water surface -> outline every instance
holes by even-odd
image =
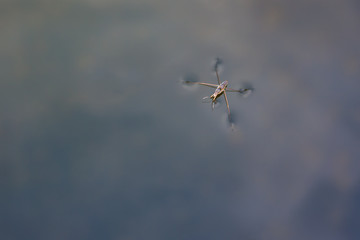
[[[47,2],[49,1],[18,1],[1,2],[0,41],[0,148],[1,190],[0,239],[284,239],[359,239],[360,166],[359,162],[360,124],[359,102],[360,52],[358,41],[360,34],[359,4],[355,1],[230,1],[140,1],[87,0]],[[226,122],[226,108],[224,103],[212,112],[210,105],[201,103],[202,97],[209,95],[212,90],[200,86],[194,89],[183,88],[179,81],[182,77],[191,76],[200,81],[217,83],[211,64],[216,56],[224,60],[221,78],[235,88],[250,84],[256,89],[246,100],[234,94],[229,95],[230,106],[236,119],[237,132],[229,131]]]

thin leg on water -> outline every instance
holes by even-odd
[[[206,86],[213,88],[217,88],[218,86],[219,85],[207,83],[201,82],[184,81],[185,84],[196,84]]]
[[[220,86],[220,81],[218,73],[218,69],[216,68],[215,70],[217,78],[218,83]]]
[[[230,110],[228,101],[226,93],[226,89],[224,92],[224,96],[226,103],[228,112],[229,120],[230,118]]]

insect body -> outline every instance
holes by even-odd
[[[222,95],[224,94],[228,84],[228,81],[225,81],[221,83],[222,84],[217,85],[217,87],[215,91],[212,95],[208,97],[208,96],[203,98],[203,100],[210,99],[211,99],[212,107],[213,110],[216,103],[217,98],[218,98]]]
[[[215,91],[210,97],[213,101],[214,101],[224,93],[228,84],[228,81],[225,81],[223,82],[219,85],[218,86]]]

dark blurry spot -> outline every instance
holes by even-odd
[[[184,75],[186,76],[181,77],[180,82],[180,83],[190,85],[194,83],[194,82],[198,82],[198,78],[197,75],[191,73],[189,74]]]
[[[215,61],[213,65],[213,71],[218,71],[219,73],[221,65],[223,64],[223,60],[218,57],[214,59],[216,60]]]
[[[242,97],[246,98],[250,96],[255,90],[252,84],[248,83],[244,83],[243,88],[239,89],[239,92],[241,96]]]
[[[193,83],[198,82],[198,78],[197,75],[190,73],[180,78],[180,81],[179,81],[182,86],[186,89],[193,89],[197,86],[199,85]]]
[[[238,123],[237,122],[237,118],[238,120],[236,113],[230,113],[232,114],[228,115],[228,122],[230,125]]]

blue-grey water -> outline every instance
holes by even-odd
[[[310,239],[345,240],[360,239],[360,94],[360,6],[357,0],[291,0],[190,0],[179,1],[153,0],[64,0],[60,1],[32,0],[5,0],[0,2],[0,240],[91,239],[135,240],[202,239],[297,240]],[[213,90],[200,86],[192,88],[182,86],[178,81],[183,77],[216,84],[211,64],[216,56],[224,59],[220,79],[229,81],[230,87],[239,88],[248,85],[256,89],[248,98],[241,98],[235,93],[229,94],[230,107],[236,120],[236,130],[231,132],[226,122],[226,106],[224,102],[213,111],[201,99]]]

